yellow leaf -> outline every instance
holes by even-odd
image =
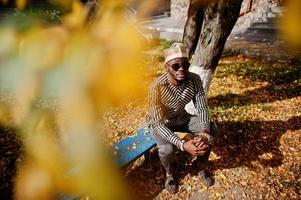
[[[282,33],[287,40],[291,45],[300,49],[301,49],[301,29],[299,25],[300,24],[301,12],[300,14],[301,6],[301,1],[299,0],[291,0],[289,1],[285,1],[285,5],[287,10],[284,14],[284,15],[280,22],[282,27]]]
[[[73,1],[72,4],[72,12],[64,17],[63,22],[66,26],[73,28],[77,28],[82,27],[86,19],[87,11],[87,10],[79,1]]]
[[[25,0],[17,0],[16,3],[17,8],[22,10],[23,9],[25,8],[27,1]]]

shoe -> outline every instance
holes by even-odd
[[[200,176],[206,187],[209,187],[213,185],[214,183],[214,181],[213,180],[205,170],[200,170],[202,171],[198,172],[199,177]]]
[[[173,194],[177,193],[176,192],[177,187],[176,182],[173,177],[172,175],[167,175],[166,178],[165,184],[165,188],[169,193]]]

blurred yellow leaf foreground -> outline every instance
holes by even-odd
[[[86,19],[88,11],[79,1],[53,1],[69,11],[63,16],[60,24],[36,23],[24,29],[19,29],[13,25],[3,25],[0,32],[0,63],[1,123],[7,126],[12,126],[18,129],[25,148],[24,157],[18,171],[17,179],[15,183],[15,198],[25,200],[40,200],[55,199],[59,194],[72,195],[86,195],[94,199],[127,199],[128,195],[115,167],[107,157],[104,144],[100,119],[107,106],[115,104],[129,95],[138,95],[143,92],[139,84],[142,76],[139,69],[143,68],[141,52],[143,47],[142,39],[134,25],[129,22],[125,15],[126,1],[103,1],[101,10],[92,22],[87,23]],[[19,0],[15,4],[22,10],[28,2]]]

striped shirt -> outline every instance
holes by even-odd
[[[191,115],[188,114],[184,108],[186,104],[193,100],[194,104],[196,108],[200,123],[202,131],[209,132],[210,128],[208,109],[202,84],[200,77],[194,73],[188,72],[188,77],[182,84],[178,85],[172,85],[169,80],[168,73],[166,72],[151,84],[149,92],[149,109],[150,121],[151,129],[158,134],[168,141],[174,144],[179,147],[182,142],[180,139],[169,127],[179,126],[185,123],[187,123]]]

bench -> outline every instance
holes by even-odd
[[[141,156],[143,155],[147,155],[149,152],[156,144],[155,140],[151,137],[149,128],[144,128],[137,131],[132,135],[124,138],[120,141],[114,145],[112,150],[114,155],[114,159],[117,164],[121,167],[123,167],[129,164],[137,159]],[[60,194],[57,199],[62,200],[77,200],[81,198],[78,196],[69,196],[62,194]],[[188,136],[189,138],[189,134],[181,132],[176,132],[177,135],[182,139],[183,139]],[[75,171],[70,173],[71,176],[73,174],[71,173],[76,173],[76,169]]]
[[[155,140],[151,137],[149,128],[144,128],[137,131],[132,135],[124,138],[113,146],[114,156],[115,160],[120,167],[121,167],[125,166],[138,158],[143,155],[147,155],[148,154],[150,149],[154,147],[156,144]],[[211,131],[215,137],[220,133],[219,129],[217,125],[213,122],[212,123],[211,121],[210,126]],[[193,135],[188,133],[182,132],[176,132],[176,134],[180,137],[178,138],[184,139],[193,138]]]
[[[144,128],[137,131],[132,135],[124,138],[113,146],[113,152],[116,163],[121,167],[125,166],[136,160],[138,158],[143,155],[147,155],[148,154],[150,149],[154,147],[156,144],[155,140],[151,137],[149,128]]]

